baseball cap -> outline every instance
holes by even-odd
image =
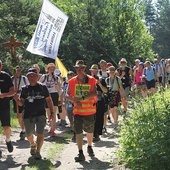
[[[139,63],[140,66],[144,66],[144,63],[142,62]]]
[[[32,68],[28,69],[26,76],[28,76],[30,74],[37,74],[37,70],[35,68]]]

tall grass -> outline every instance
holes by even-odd
[[[130,118],[124,120],[122,129],[121,130],[121,137],[120,144],[121,148],[118,153],[118,155],[122,162],[126,162],[129,167],[136,170],[140,169],[145,170],[161,170],[159,169],[165,170],[170,167],[170,147],[169,149],[170,143],[170,128],[169,130],[170,124],[170,88],[168,90],[158,93],[142,101],[134,101],[133,106],[133,110],[130,114]]]

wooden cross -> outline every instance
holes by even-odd
[[[10,42],[6,42],[2,44],[4,47],[9,47],[11,51],[11,57],[15,57],[16,53],[16,47],[24,46],[23,45],[23,43],[21,42],[16,42],[14,36],[11,36],[10,38]]]
[[[11,57],[12,65],[14,66],[18,65],[17,59],[16,56],[16,47],[24,46],[23,45],[23,43],[21,42],[16,42],[14,36],[11,36],[10,38],[10,42],[6,42],[2,44],[4,47],[9,47],[11,52]],[[14,74],[14,79],[15,91],[17,95],[18,89],[17,76]],[[16,106],[17,114],[19,114],[19,109],[18,102],[16,99]]]

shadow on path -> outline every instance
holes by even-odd
[[[92,157],[90,161],[89,159],[89,162],[86,161],[82,162],[78,162],[84,167],[82,168],[83,170],[92,169],[92,167],[95,167],[95,169],[100,170],[108,169],[113,167],[113,166],[110,162],[106,162],[102,161],[95,157]]]
[[[0,160],[0,170],[8,170],[10,168],[16,168],[21,166],[21,163],[18,163],[14,161],[12,156],[10,155],[9,154],[5,160],[1,159],[3,160]]]

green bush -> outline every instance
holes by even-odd
[[[124,119],[120,134],[121,135],[120,144],[120,150],[118,151],[118,155],[121,161],[126,163],[129,168],[137,170],[146,170],[144,169],[151,170],[166,170],[170,169],[170,110],[170,90],[166,90],[165,92],[158,93],[142,101],[134,100],[133,103],[133,110],[130,114],[130,118]]]

